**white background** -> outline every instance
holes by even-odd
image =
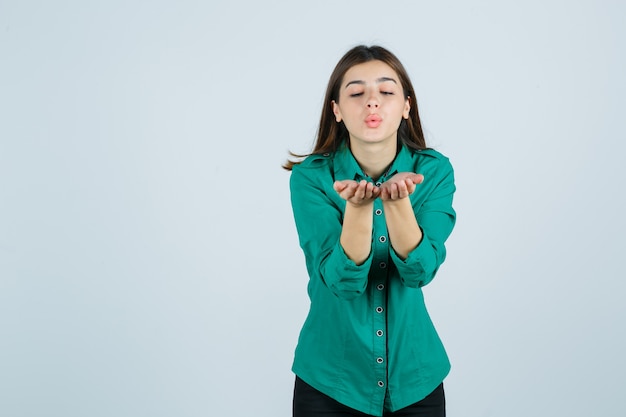
[[[624,175],[626,87],[626,6],[620,1],[317,1],[304,4],[294,1],[0,1],[0,415],[14,417],[290,416],[293,379],[290,368],[297,337],[308,308],[305,267],[293,224],[288,191],[289,174],[280,168],[290,150],[306,153],[312,145],[328,77],[338,59],[355,44],[383,44],[399,56],[412,76],[429,145],[449,156],[456,170],[458,224],[448,244],[448,258],[435,281],[425,289],[428,306],[454,365],[446,384],[450,417],[622,416],[626,349]]]

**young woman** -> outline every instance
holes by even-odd
[[[426,310],[421,288],[432,280],[446,256],[444,244],[456,223],[452,203],[455,187],[452,167],[446,157],[426,147],[413,87],[405,70],[395,55],[380,46],[357,46],[341,58],[329,80],[316,143],[312,153],[299,162],[288,161],[284,167],[291,171],[290,188],[295,221],[309,276],[310,311],[300,334],[293,367],[296,378],[293,406],[294,417],[327,416],[445,416],[445,402],[442,381],[451,368],[446,353]]]

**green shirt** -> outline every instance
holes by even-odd
[[[403,260],[394,251],[389,242],[383,205],[380,199],[374,200],[372,248],[368,259],[359,266],[347,257],[339,242],[346,203],[333,188],[334,181],[348,179],[374,181],[363,173],[347,146],[343,145],[336,153],[310,156],[293,168],[290,181],[291,199],[300,245],[304,252],[309,277],[308,292],[311,301],[310,310],[300,334],[293,364],[293,372],[310,385],[339,402],[367,414],[382,416],[383,410],[396,411],[421,400],[435,389],[449,372],[450,363],[426,309],[421,288],[432,280],[446,256],[444,244],[455,224],[455,211],[451,208],[455,186],[452,166],[447,158],[434,150],[413,151],[403,145],[386,175],[377,180],[380,184],[399,172],[422,173],[425,179],[409,197],[423,234],[421,243]]]

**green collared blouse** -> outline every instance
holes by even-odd
[[[448,358],[425,307],[421,288],[432,280],[446,256],[444,244],[455,224],[455,211],[451,208],[455,186],[452,166],[447,158],[434,150],[414,151],[403,145],[386,175],[378,179],[378,185],[400,172],[422,173],[425,179],[409,197],[423,235],[422,242],[403,260],[395,253],[389,242],[383,204],[379,197],[374,201],[372,246],[368,259],[359,266],[347,257],[339,242],[346,203],[333,188],[334,181],[348,179],[374,181],[363,173],[347,146],[343,145],[336,153],[310,156],[293,168],[290,181],[291,198],[295,221],[309,276],[308,293],[311,301],[310,310],[300,334],[293,364],[293,372],[310,385],[341,403],[368,414],[382,416],[383,410],[396,411],[423,399],[441,383],[451,367]]]

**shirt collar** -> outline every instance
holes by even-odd
[[[343,142],[335,153],[334,158],[334,172],[336,180],[346,180],[344,179],[360,180],[366,178],[366,176],[359,165],[345,142]],[[384,181],[399,172],[403,172],[411,166],[412,152],[405,145],[401,144],[400,150],[396,156],[389,169],[379,180]]]
[[[345,141],[343,141],[335,153],[334,158],[334,172],[336,180],[344,180],[348,179],[355,180],[359,180],[366,177],[347,145]]]

